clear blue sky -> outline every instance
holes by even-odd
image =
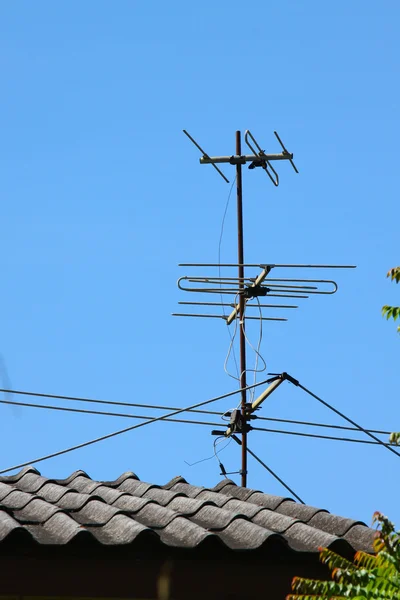
[[[1,204],[1,352],[8,376],[3,373],[3,383],[21,389],[132,402],[186,406],[235,389],[235,383],[222,370],[229,340],[223,321],[176,319],[170,316],[181,297],[176,286],[179,262],[217,262],[221,221],[229,189],[212,168],[198,165],[199,154],[181,132],[186,127],[210,154],[233,154],[235,129],[250,129],[269,152],[280,151],[272,132],[275,128],[295,157],[299,176],[286,164],[280,165],[281,185],[276,190],[262,172],[244,170],[245,257],[248,262],[357,264],[357,270],[335,273],[340,291],[334,296],[309,299],[285,324],[265,323],[262,352],[270,372],[288,371],[306,386],[367,427],[387,430],[400,429],[398,387],[400,342],[394,324],[381,319],[380,306],[399,302],[399,288],[384,277],[388,269],[399,264],[399,3],[393,0],[382,3],[299,1],[276,3],[208,2],[87,2],[3,2],[0,11],[0,54],[2,82],[0,101]],[[383,510],[400,525],[398,457],[379,447],[252,433],[249,444],[307,503],[370,522],[373,510]],[[179,473],[196,485],[213,486],[221,479],[215,459],[190,467],[186,464],[212,455],[212,440],[207,427],[159,423],[37,465],[46,477],[63,477],[80,468],[94,478],[111,479],[131,469],[143,480],[163,484]],[[1,465],[2,469],[130,425],[127,419],[78,415],[2,406]],[[265,416],[340,423],[336,418],[299,390],[285,383],[262,408]],[[236,262],[235,196],[229,207],[222,248],[222,261]],[[249,486],[269,493],[287,495],[280,485],[250,459]],[[232,444],[220,456],[227,470],[238,470],[240,450]],[[232,399],[214,405],[221,411],[232,407]],[[249,327],[249,335],[255,343],[257,330]]]

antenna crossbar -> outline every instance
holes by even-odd
[[[215,157],[205,156],[205,155],[199,159],[200,164],[220,164],[227,163],[233,165],[243,165],[247,163],[253,163],[255,159],[255,154],[251,155],[245,155],[237,156],[233,155],[229,156],[213,156]],[[269,162],[272,161],[279,161],[292,159],[294,154],[288,155],[281,153],[279,154],[263,154],[263,159]]]
[[[186,301],[179,301],[178,304],[181,305],[185,305],[208,306],[219,306],[235,308],[235,304],[231,303],[215,302],[200,302],[192,301],[194,302]],[[247,302],[246,308],[269,308],[292,309],[296,309],[299,307],[296,305],[292,305],[270,304],[254,304]]]
[[[356,265],[332,265],[310,264],[285,264],[263,263],[248,263],[244,264],[232,263],[179,263],[178,266],[181,267],[227,267],[236,267],[241,266],[251,268],[268,268],[266,267],[275,268],[312,268],[335,269],[339,269],[356,268]]]
[[[196,314],[184,313],[172,313],[172,316],[185,317],[208,318],[217,318],[222,319],[226,321],[227,317],[223,315],[209,314],[200,314],[194,313]],[[268,321],[279,321],[284,322],[288,320],[287,318],[270,317],[266,317],[246,316],[246,320],[252,320],[261,321],[259,320]]]

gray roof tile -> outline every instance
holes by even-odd
[[[255,492],[249,496],[248,501],[252,503],[272,510],[276,510],[283,502],[288,501],[294,502],[292,499],[279,496],[272,495],[259,492]]]
[[[64,510],[68,511],[78,511],[84,507],[87,503],[95,499],[100,499],[95,495],[93,495],[75,492],[76,491],[69,490],[65,495],[61,497],[57,504],[59,506]]]
[[[0,502],[13,491],[14,488],[12,484],[8,484],[8,485],[0,481]]]
[[[365,525],[364,523],[350,519],[338,516],[325,512],[317,512],[308,522],[308,524],[328,533],[340,536],[344,536],[349,530],[349,529],[355,525]]]
[[[229,548],[237,550],[247,550],[256,549],[262,546],[269,539],[282,537],[262,527],[242,519],[235,519],[225,528],[218,532],[218,535]]]
[[[196,500],[204,502],[211,502],[216,505],[221,507],[225,505],[231,498],[228,496],[224,496],[223,494],[219,494],[215,492],[210,490],[204,489],[196,496]]]
[[[179,515],[177,512],[159,505],[154,502],[148,502],[140,511],[135,514],[135,520],[150,528],[158,529],[166,527],[171,521]]]
[[[82,476],[87,478],[90,479],[89,475],[84,471],[82,470],[78,470],[74,472],[71,475],[64,479],[55,479],[54,481],[55,483],[63,486],[67,486],[75,479],[79,476]],[[35,472],[39,473],[35,468]]]
[[[190,517],[190,520],[205,529],[212,530],[221,530],[227,527],[237,516],[236,514],[218,507],[207,505],[201,508],[200,510]]]
[[[141,497],[148,489],[155,487],[159,487],[148,483],[134,480],[132,479],[128,479],[122,482],[118,487],[118,490],[127,492],[135,496]]]
[[[168,504],[168,508],[183,515],[187,516],[192,515],[198,512],[203,506],[208,505],[216,505],[208,501],[197,499],[187,498],[183,496],[177,496]]]
[[[94,527],[90,529],[92,534],[101,544],[108,545],[123,545],[132,543],[139,536],[144,534],[148,536],[157,536],[153,531],[134,520],[124,515],[118,514],[111,519],[107,524],[102,527]]]
[[[142,497],[147,498],[153,500],[163,506],[167,505],[175,498],[182,495],[182,493],[172,490],[167,490],[160,488],[152,487],[145,491]]]
[[[299,522],[295,522],[292,526],[285,531],[285,537],[292,549],[297,550],[311,552],[318,552],[319,547],[326,547],[331,548],[338,538],[309,526],[304,523]]]
[[[113,504],[116,500],[125,495],[125,496],[129,497],[129,493],[118,490],[112,488],[107,485],[100,485],[96,490],[96,495],[102,499],[109,504]]]
[[[311,506],[299,504],[291,501],[286,500],[276,508],[276,512],[301,520],[307,523],[313,517],[318,513],[323,512],[328,512],[325,510],[316,508]]]
[[[232,480],[228,478],[225,478],[222,480],[215,486],[212,489],[213,492],[222,492],[223,494],[223,488],[229,485],[233,485],[236,486],[236,485],[233,480]]]
[[[68,487],[73,490],[83,493],[92,494],[96,489],[102,485],[102,483],[95,481],[93,481],[85,476],[79,475],[70,482]]]
[[[174,477],[171,481],[167,483],[162,486],[164,489],[169,489],[174,485],[177,483],[189,483],[181,476],[176,476],[178,477]]]
[[[8,508],[18,510],[24,508],[32,499],[37,497],[37,496],[18,490],[14,488],[1,502],[2,505]]]
[[[13,516],[20,524],[29,523],[44,523],[56,513],[60,512],[61,509],[38,498],[34,498],[21,509],[13,510]]]
[[[145,505],[155,502],[146,498],[141,498],[126,494],[124,494],[117,499],[112,505],[124,511],[135,513],[142,509]]]
[[[165,544],[169,546],[183,548],[194,548],[202,543],[208,537],[213,536],[208,531],[183,517],[177,517],[163,529],[161,529],[159,533],[161,541]]]
[[[349,530],[343,537],[353,548],[367,552],[372,553],[374,552],[373,547],[373,543],[376,536],[376,531],[366,526],[357,524],[349,529]]]
[[[32,493],[36,492],[48,482],[49,480],[43,477],[38,474],[32,472],[28,472],[22,476],[18,481],[16,485],[20,490]]]
[[[187,496],[192,498],[196,498],[204,489],[203,487],[194,486],[187,483],[178,482],[173,485],[170,489],[170,491],[177,493],[181,493]]]
[[[238,486],[232,482],[227,484],[221,489],[221,493],[225,495],[231,496],[240,500],[245,501],[252,495],[256,492],[250,489]]]
[[[77,511],[71,513],[71,517],[81,525],[104,525],[109,522],[112,517],[122,512],[122,511],[99,500],[93,499],[85,504],[84,507]]]
[[[263,507],[253,504],[249,502],[244,502],[234,498],[230,499],[223,505],[225,509],[233,512],[239,514],[244,515],[252,519],[259,513],[264,510]]]
[[[119,487],[125,480],[129,479],[133,479],[139,481],[139,480],[138,476],[134,473],[130,471],[127,471],[120,475],[116,480],[112,481],[106,481],[102,482],[105,486],[115,488]]]
[[[31,530],[34,535],[35,540],[40,543],[55,545],[62,545],[66,544],[76,537],[82,530],[81,526],[69,516],[62,512],[58,512],[44,523],[36,526]],[[31,527],[29,524],[27,528]]]
[[[23,528],[18,521],[17,521],[11,516],[6,512],[0,509],[0,540],[2,541],[8,537],[8,536],[13,530]]]
[[[252,518],[252,522],[253,522],[272,531],[276,533],[283,534],[292,526],[299,521],[288,516],[277,513],[268,509],[262,509]]]
[[[158,545],[189,549],[205,544],[220,548],[224,546],[234,551],[253,550],[265,547],[284,548],[293,552],[317,552],[321,545],[346,553],[356,550],[372,551],[374,531],[359,522],[333,515],[322,509],[300,504],[288,498],[266,494],[252,489],[239,487],[230,480],[225,479],[212,489],[192,485],[180,476],[162,486],[139,481],[135,473],[127,472],[114,481],[93,481],[84,471],[77,471],[65,479],[45,479],[35,468],[26,468],[16,475],[0,478],[0,544],[8,538],[30,540],[45,545],[62,545],[89,539],[98,544],[118,546],[151,542]]]
[[[44,485],[38,490],[37,495],[38,495],[47,501],[51,503],[57,503],[61,498],[67,494],[71,490],[67,486],[63,486],[53,482],[49,482]]]

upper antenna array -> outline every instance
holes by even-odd
[[[267,304],[265,298],[307,299],[311,295],[333,295],[338,289],[337,283],[331,279],[304,278],[300,276],[286,277],[287,269],[301,270],[306,269],[324,269],[353,268],[349,265],[279,264],[267,263],[245,264],[244,257],[242,193],[242,166],[250,162],[248,169],[262,168],[276,187],[279,185],[279,175],[271,163],[284,160],[289,161],[296,173],[299,173],[293,161],[293,154],[287,150],[277,132],[274,133],[282,149],[279,154],[267,154],[260,146],[251,132],[246,130],[244,140],[251,153],[243,155],[241,151],[241,131],[236,132],[236,153],[228,156],[209,156],[187,131],[182,130],[202,154],[200,164],[211,164],[228,184],[228,179],[217,164],[230,164],[236,168],[238,242],[238,263],[221,264],[205,263],[186,263],[179,266],[187,267],[218,268],[217,274],[203,275],[189,275],[178,278],[178,287],[186,292],[207,294],[211,295],[211,301],[185,301],[178,304],[206,307],[222,307],[222,314],[175,313],[175,316],[217,318],[224,319],[228,326],[233,322],[239,323],[241,411],[235,411],[228,429],[223,435],[230,436],[233,432],[242,434],[242,450],[241,483],[245,488],[247,481],[247,434],[250,429],[248,422],[253,411],[278,387],[280,380],[288,379],[295,382],[285,374],[274,379],[269,387],[253,403],[247,404],[246,359],[246,344],[245,323],[247,319],[286,321],[286,317],[263,317],[262,309],[297,309],[298,305],[288,304]],[[237,269],[237,276],[221,276],[220,270],[223,266]],[[260,317],[247,316],[247,308],[257,307],[260,311]],[[271,270],[284,270],[278,277],[270,277]],[[229,315],[225,315],[225,306],[232,309]],[[250,276],[245,274],[245,269],[254,270]],[[217,295],[221,301],[212,296]]]
[[[250,162],[249,169],[253,169],[260,166],[266,173],[276,187],[279,185],[279,178],[278,174],[271,164],[272,161],[283,160],[289,160],[296,173],[299,173],[293,161],[293,154],[288,152],[276,131],[274,133],[282,148],[282,152],[278,154],[267,154],[261,148],[256,140],[249,130],[246,130],[244,138],[246,144],[253,154],[249,155],[218,156],[210,157],[186,130],[182,130],[185,134],[202,153],[203,155],[200,159],[200,164],[211,164],[228,184],[229,181],[222,171],[215,164],[227,163],[234,165],[243,165]]]

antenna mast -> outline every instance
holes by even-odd
[[[242,390],[241,395],[241,409],[242,421],[245,425],[247,421],[246,410],[247,398],[246,389],[246,357],[245,324],[245,300],[243,292],[244,290],[244,247],[243,224],[242,187],[242,165],[239,161],[236,165],[237,208],[238,242],[238,262],[239,298],[239,333],[240,355],[240,386]],[[246,487],[247,483],[247,429],[244,425],[242,432],[242,444],[241,483],[242,487]],[[236,156],[241,156],[241,132],[236,130]]]

